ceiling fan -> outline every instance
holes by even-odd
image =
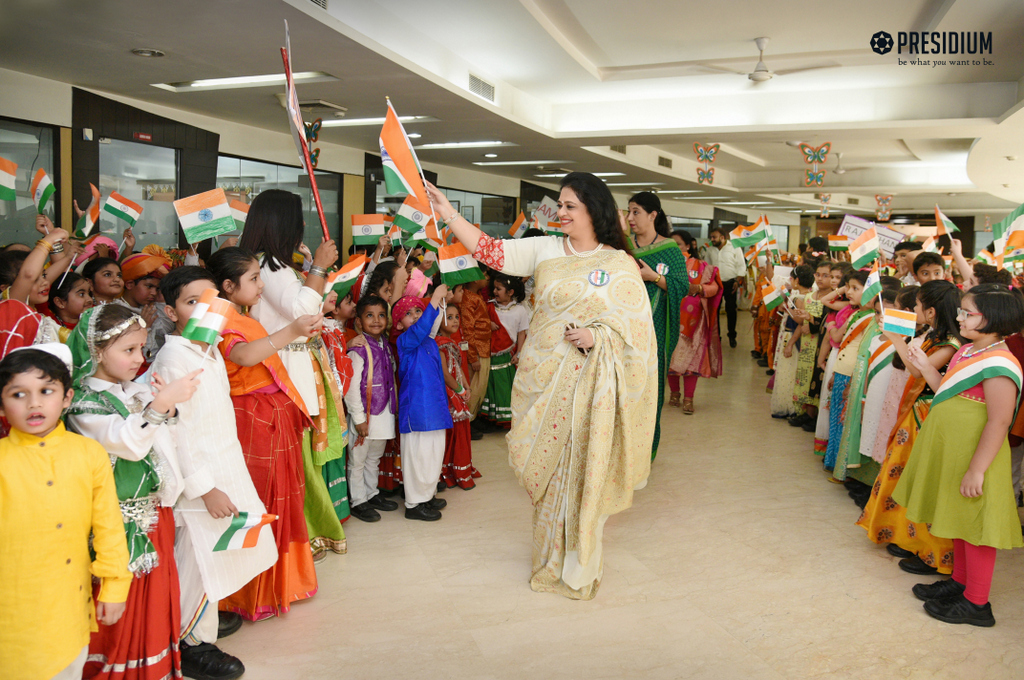
[[[732,73],[738,75],[745,75],[755,86],[766,82],[778,75],[786,75],[806,71],[837,67],[841,65],[836,62],[827,62],[800,68],[771,71],[767,66],[764,60],[764,52],[771,39],[767,37],[758,37],[754,41],[759,53],[759,57],[753,71],[747,72],[726,68],[710,63],[699,64],[699,67],[707,71]]]
[[[843,152],[837,152],[837,165],[833,172],[834,174],[841,175],[845,174],[850,171],[854,171],[866,169],[862,167],[847,168],[843,167],[842,162]]]

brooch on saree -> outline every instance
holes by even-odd
[[[668,274],[670,269],[666,263],[657,263],[655,270],[660,275],[664,276]]]
[[[606,271],[599,269],[593,271],[589,274],[588,279],[589,283],[596,287],[601,287],[607,285],[610,281],[610,276]]]

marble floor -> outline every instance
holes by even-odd
[[[246,680],[410,678],[706,678],[710,679],[881,678],[1019,678],[1024,667],[1024,551],[1000,553],[991,598],[998,625],[990,629],[946,625],[928,617],[909,589],[923,578],[903,573],[885,550],[869,542],[855,522],[860,514],[841,486],[826,482],[809,434],[770,418],[765,374],[749,357],[749,316],[741,315],[740,348],[725,348],[725,376],[699,384],[693,417],[665,408],[661,450],[647,488],[636,495],[634,508],[610,519],[605,530],[605,576],[595,601],[579,602],[529,590],[531,505],[508,467],[503,436],[493,434],[474,444],[474,461],[483,474],[475,490],[444,492],[449,504],[440,523],[411,522],[395,511],[376,524],[347,521],[348,555],[332,555],[318,566],[319,593],[280,619],[247,625],[220,645],[246,663]]]

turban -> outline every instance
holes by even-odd
[[[403,294],[407,296],[424,297],[431,282],[418,268],[414,268]]]
[[[396,302],[392,309],[392,318],[393,326],[396,326],[403,319],[407,312],[413,308],[418,308],[422,310],[426,310],[426,304],[423,299],[410,295],[406,295]]]
[[[167,258],[142,253],[138,253],[130,256],[121,262],[122,277],[125,282],[136,281],[143,278],[150,277],[161,278],[169,271],[171,264]]]
[[[111,256],[116,260],[118,256],[118,245],[111,239],[105,236],[100,235],[96,235],[85,240],[85,249],[75,260],[74,266],[80,266],[97,253],[97,246],[102,245],[108,246],[111,252]]]

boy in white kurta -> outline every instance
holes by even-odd
[[[207,352],[207,344],[185,339],[180,335],[202,291],[216,287],[209,273],[198,267],[182,267],[172,271],[161,282],[167,316],[176,324],[175,332],[166,336],[164,344],[150,369],[169,382],[201,368],[200,383],[191,400],[178,405],[176,442],[184,489],[176,505],[178,530],[175,542],[175,551],[181,585],[182,642],[196,650],[209,649],[218,637],[218,601],[232,594],[275,563],[278,555],[270,524],[262,529],[256,547],[214,552],[213,547],[230,524],[231,515],[238,512],[261,514],[267,512],[252,483],[237,436],[228,378],[220,351]]]

